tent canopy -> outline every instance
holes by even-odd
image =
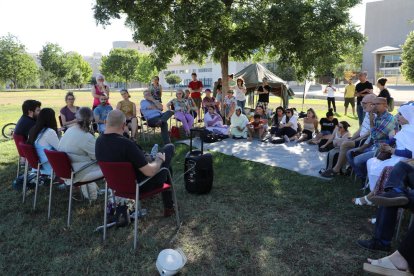
[[[234,75],[234,80],[240,77],[243,78],[245,85],[247,89],[247,94],[250,94],[257,90],[257,88],[262,84],[262,80],[265,76],[268,80],[268,82],[271,87],[271,93],[274,95],[282,98],[284,107],[288,107],[289,97],[294,95],[293,92],[289,91],[286,85],[286,82],[274,74],[262,65],[257,63],[253,63],[245,68]]]

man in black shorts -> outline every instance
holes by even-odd
[[[148,163],[144,153],[137,144],[123,136],[123,131],[126,124],[126,117],[120,110],[113,110],[108,115],[106,123],[106,130],[96,141],[95,153],[97,161],[110,162],[129,162],[133,165],[138,183],[149,177],[154,177],[139,188],[143,193],[162,187],[167,180],[168,173],[165,171],[158,173],[161,167],[169,167],[174,153],[174,146],[170,143],[163,148],[164,153],[157,153],[154,161]],[[171,216],[174,212],[172,196],[171,191],[164,191],[162,196],[164,207],[164,216]]]

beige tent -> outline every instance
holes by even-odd
[[[254,100],[253,93],[262,84],[262,80],[265,76],[268,80],[268,82],[271,87],[271,93],[276,96],[281,97],[283,103],[283,107],[288,107],[289,100],[294,94],[292,90],[287,88],[285,81],[278,77],[262,65],[257,63],[255,63],[248,66],[234,75],[234,79],[235,81],[238,77],[242,77],[245,83],[249,97],[249,101],[250,105],[254,105],[254,102],[251,100]]]

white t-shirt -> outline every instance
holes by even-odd
[[[297,123],[298,117],[295,115],[293,115],[289,120],[288,124],[289,123],[291,123],[291,126],[290,127],[296,131],[297,131],[298,126]],[[281,123],[284,124],[286,124],[286,116],[283,116]]]
[[[44,132],[42,136],[37,141],[37,143],[41,146],[45,147],[47,146],[51,146],[55,149],[58,149],[59,139],[56,132],[52,129],[51,128],[47,128]]]
[[[331,86],[332,87],[328,86],[326,88],[327,93],[327,97],[335,97],[335,93],[334,95],[336,88]]]
[[[363,120],[360,131],[360,137],[364,136],[365,135],[370,132],[371,127],[370,126],[369,112],[365,112],[364,120]],[[374,119],[375,119],[377,115],[374,112]]]
[[[236,85],[235,89],[234,87],[235,97],[237,101],[245,101],[246,99],[245,93],[242,92],[240,88]]]

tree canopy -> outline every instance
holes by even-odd
[[[147,83],[155,73],[154,66],[149,56],[141,54],[136,50],[132,49],[112,49],[109,54],[110,55],[102,57],[101,70],[102,74],[104,74],[109,81],[120,82],[125,82],[126,87],[130,81],[139,81]]]
[[[278,58],[280,62],[294,67],[298,77],[304,77],[311,72],[326,71],[327,65],[332,66],[338,62],[346,44],[360,44],[363,40],[362,36],[350,22],[349,9],[358,4],[361,0],[253,0],[249,1],[223,0],[204,0],[184,1],[164,0],[154,1],[144,0],[140,1],[118,0],[97,0],[94,10],[97,22],[104,25],[110,24],[110,18],[119,18],[124,13],[127,17],[127,23],[134,32],[133,39],[154,48],[153,56],[158,69],[163,69],[175,54],[180,54],[185,60],[201,62],[210,55],[215,62],[220,62],[222,69],[223,87],[227,86],[228,63],[229,57],[239,60],[246,60],[258,51],[262,50]]]
[[[38,71],[37,66],[33,58],[25,52],[25,46],[19,42],[15,36],[9,34],[0,38],[0,79],[4,82],[11,81],[14,88],[31,86],[37,83]]]
[[[178,75],[172,74],[168,74],[165,78],[166,82],[170,85],[174,85],[179,84],[182,80]]]
[[[83,84],[88,83],[92,76],[92,69],[90,65],[85,61],[81,55],[75,52],[71,52],[67,54],[67,65],[69,69],[69,70],[68,74],[66,78],[68,83],[73,85],[79,87]]]
[[[63,51],[61,47],[57,44],[50,43],[46,43],[42,48],[40,52],[39,56],[43,69],[53,74],[53,75],[62,85],[70,70],[67,61],[67,55]]]
[[[61,47],[57,44],[50,43],[46,43],[40,52],[39,57],[42,67],[40,71],[40,78],[44,86],[48,87],[56,85],[58,83],[62,86],[66,83],[80,88],[82,84],[88,83],[92,75],[92,67],[85,61],[81,55],[75,52],[71,52],[65,53]]]
[[[403,64],[402,62],[401,70],[403,75],[408,81],[413,82],[414,82],[414,31],[412,31],[407,37],[407,38],[405,42],[402,47],[402,53],[401,57]]]

